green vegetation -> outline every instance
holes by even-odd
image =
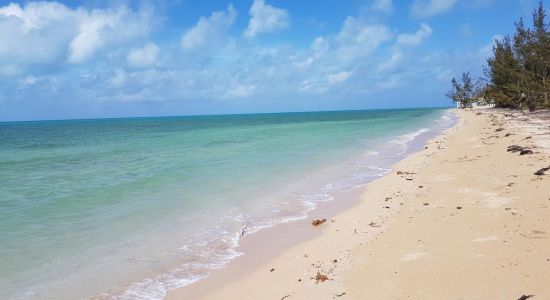
[[[481,101],[493,104],[497,107],[502,107],[520,109],[527,108],[531,110],[543,108],[550,108],[550,37],[549,24],[546,19],[547,15],[541,1],[538,8],[533,11],[533,28],[525,28],[522,18],[516,24],[516,31],[513,37],[507,36],[500,40],[496,40],[493,49],[493,56],[488,59],[484,71],[486,78],[474,83],[467,72],[463,74],[461,84],[453,77],[452,82],[453,89],[446,95],[454,101],[459,102],[464,108]]]

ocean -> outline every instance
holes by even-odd
[[[451,111],[443,109],[380,110],[140,118],[19,122],[0,122],[0,299],[71,299],[95,297],[110,299],[162,299],[167,290],[184,286],[205,277],[213,269],[222,267],[232,259],[242,254],[236,249],[241,233],[250,234],[275,225],[304,218],[320,202],[334,200],[333,193],[358,188],[390,171],[392,164],[422,147],[427,140],[455,124],[456,118]]]

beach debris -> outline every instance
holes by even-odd
[[[462,206],[457,206],[456,208],[457,210],[461,210],[462,208]]]
[[[533,151],[525,147],[522,147],[518,145],[512,145],[507,147],[507,152],[511,152],[513,153],[520,152],[520,155],[528,155],[533,154]]]
[[[527,137],[523,139],[525,140],[530,139],[533,137],[531,136],[527,136]]]
[[[269,270],[271,271],[269,272],[273,272],[275,269],[275,268],[273,268]]]
[[[423,185],[419,185],[418,188],[423,188],[424,186]]]
[[[429,204],[430,203],[426,202],[422,204],[425,206],[428,206]]]
[[[546,171],[550,170],[550,166],[548,167],[542,168],[535,172],[534,174],[539,176],[546,175]]]
[[[523,149],[520,153],[520,155],[529,155],[533,154],[533,151],[529,149]]]
[[[315,280],[317,284],[320,282],[325,282],[323,281],[329,280],[328,276],[320,273],[321,272],[317,272],[316,277],[315,275]]]
[[[497,128],[495,131],[495,132],[499,132],[504,130],[504,128]]]
[[[385,200],[386,202],[392,199],[392,197],[386,197]]]
[[[513,152],[513,153],[522,151],[524,148],[518,145],[512,145],[507,147],[507,152]]]
[[[346,292],[342,292],[344,293],[336,294],[335,295],[336,297],[340,297],[346,295]]]
[[[508,137],[514,134],[511,133],[507,133],[507,135],[506,133],[504,137]]]
[[[334,258],[333,263],[337,263],[338,262],[336,258],[335,260]]]
[[[312,225],[315,227],[320,225],[326,222],[326,219],[317,219],[312,221]]]
[[[378,224],[374,222],[370,222],[369,225],[371,227],[381,227],[381,225],[378,225]]]
[[[412,178],[406,178],[407,181],[412,181],[414,179]]]
[[[286,295],[282,297],[281,300],[283,300],[289,297],[290,297],[290,295]]]
[[[482,115],[482,113],[481,112],[477,112],[476,115]]]
[[[520,300],[524,300],[528,299],[532,297],[534,297],[534,295],[523,295],[519,298],[517,299]]]
[[[397,171],[397,175],[414,175],[417,173],[405,171]]]

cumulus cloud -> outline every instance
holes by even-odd
[[[458,0],[415,0],[411,8],[411,15],[415,17],[423,18],[446,12],[452,8]]]
[[[380,11],[386,13],[391,13],[393,10],[393,4],[392,0],[374,0],[371,6],[372,9],[376,11]]]
[[[288,12],[283,9],[274,7],[270,5],[266,4],[264,0],[254,0],[249,12],[250,18],[248,26],[243,33],[245,37],[251,38],[256,36],[261,33],[265,33],[288,28],[289,24],[289,19]]]
[[[214,12],[208,17],[201,17],[196,25],[186,31],[181,38],[181,45],[183,49],[188,50],[196,49],[211,45],[215,42],[225,38],[227,32],[233,24],[236,18],[237,13],[233,6],[234,5],[229,5],[226,10]]]
[[[18,4],[11,4],[0,8],[0,61],[3,65],[2,74],[19,74],[32,66],[65,62],[76,63],[81,63],[92,58],[100,50],[109,45],[109,47],[120,46],[129,40],[144,36],[149,33],[151,25],[151,12],[144,10],[136,11],[122,5],[116,8],[94,9],[79,8],[73,9],[57,2],[39,1],[41,2],[29,2],[22,6]]]
[[[375,53],[384,43],[392,40],[394,35],[389,27],[381,24],[373,24],[356,17],[348,17],[343,23],[341,29],[334,35],[316,37],[308,49],[293,57],[293,64],[306,79],[301,80],[297,90],[310,94],[318,94],[327,92],[331,86],[340,85],[351,81],[354,73],[374,67],[376,60]]]
[[[79,10],[80,18],[78,34],[73,38],[70,44],[68,61],[71,63],[80,63],[89,59],[100,49],[107,43],[120,43],[136,37],[146,35],[149,31],[149,25],[148,14],[146,11],[139,14],[131,10],[124,6],[121,6],[113,10],[109,9],[103,10],[99,10],[95,9],[88,12],[82,13]]]
[[[342,28],[336,37],[335,42],[337,50],[337,56],[344,61],[351,61],[359,57],[366,56],[376,49],[383,43],[392,39],[394,35],[391,30],[387,26],[379,24],[365,24],[362,20],[352,17],[348,17],[345,21]]]
[[[67,49],[67,45],[77,32],[77,20],[73,12],[61,4],[53,2],[30,2],[24,8],[17,4],[11,4],[0,8],[0,66],[0,75],[14,75],[22,73],[30,65],[50,63],[64,59]]]
[[[127,58],[127,62],[129,66],[139,68],[152,66],[156,63],[160,50],[156,44],[152,43],[149,43],[144,46],[145,47],[133,49],[128,53]]]
[[[417,32],[413,33],[409,33],[399,34],[397,37],[397,45],[416,45],[420,44],[423,40],[431,35],[433,31],[431,27],[427,24],[425,23],[421,23],[420,28]]]

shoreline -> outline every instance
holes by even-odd
[[[451,208],[444,200],[434,198],[433,190],[442,189],[443,195],[456,179],[453,175],[433,174],[434,164],[448,163],[451,159],[445,157],[461,158],[459,154],[485,150],[490,153],[495,151],[495,144],[476,144],[470,149],[449,149],[449,141],[468,144],[483,142],[481,129],[490,132],[496,126],[506,126],[505,132],[512,131],[511,122],[502,120],[503,116],[488,118],[488,114],[502,114],[496,111],[484,111],[479,115],[469,112],[459,112],[460,120],[458,124],[429,141],[426,149],[411,154],[393,166],[394,171],[377,180],[370,182],[355,195],[357,202],[351,207],[339,212],[318,228],[313,228],[309,222],[315,218],[322,218],[322,213],[310,216],[308,220],[287,224],[285,231],[278,226],[283,238],[270,238],[276,241],[285,241],[289,243],[274,247],[265,239],[249,243],[243,238],[243,246],[255,251],[269,249],[273,251],[256,255],[256,262],[251,258],[255,255],[243,255],[249,259],[249,264],[239,263],[239,257],[225,268],[215,271],[207,278],[186,287],[169,291],[166,299],[204,298],[209,299],[255,299],[259,297],[270,299],[314,297],[319,298],[331,298],[345,296],[352,299],[376,296],[388,298],[402,298],[418,287],[408,281],[417,282],[414,277],[429,277],[435,274],[413,273],[407,272],[411,265],[428,263],[427,267],[435,267],[429,261],[437,249],[430,249],[438,244],[426,245],[425,239],[438,239],[429,233],[416,240],[416,246],[409,249],[402,245],[390,250],[379,240],[406,240],[416,233],[406,229],[419,214],[434,217],[421,228],[437,227],[439,221],[466,211],[467,202]],[[491,190],[492,200],[481,200],[480,210],[489,209],[488,215],[502,206],[514,201]],[[390,275],[380,276],[388,267],[375,261],[386,261],[393,252],[399,252],[401,258],[388,263],[396,269]],[[479,236],[475,245],[493,244],[500,239],[498,235]],[[442,287],[436,288],[426,283],[421,287],[430,289],[431,296],[446,295]],[[437,264],[438,269],[453,264],[454,260],[446,258]],[[540,152],[528,157],[515,157],[512,161],[543,156],[542,160],[548,153]],[[527,132],[514,132],[510,140],[529,133],[532,129],[526,128]],[[494,289],[488,289],[483,295],[496,296]],[[410,281],[388,280],[394,277],[407,277]],[[480,158],[464,159],[459,163],[466,164]],[[465,274],[460,273],[456,277],[467,283]],[[468,197],[476,197],[475,193],[462,190],[462,195],[469,193]],[[299,237],[298,241],[285,239],[284,236]],[[496,155],[508,158],[509,153],[505,151]],[[441,216],[433,215],[449,209],[453,209]],[[440,249],[440,257],[450,254]],[[420,294],[412,294],[412,298],[423,298]],[[550,275],[548,271],[536,271],[545,275]],[[394,286],[397,282],[408,282],[400,286]],[[539,187],[536,196],[544,194]],[[259,236],[271,236],[269,231]],[[537,294],[543,293],[538,285]],[[317,274],[327,276],[328,280],[323,282],[324,277]],[[404,170],[398,175],[394,170]],[[471,296],[472,290],[463,294]],[[466,134],[474,134],[469,140]],[[441,240],[450,234],[442,234]],[[394,288],[389,290],[379,285]]]
[[[169,290],[165,299],[191,299],[204,297],[214,289],[237,281],[239,277],[245,276],[268,264],[287,250],[320,237],[325,233],[322,227],[314,228],[311,223],[314,219],[327,219],[327,222],[331,222],[331,218],[351,209],[358,205],[363,201],[361,197],[364,192],[365,187],[383,178],[393,171],[396,165],[423,151],[425,146],[445,133],[456,130],[459,125],[460,119],[455,113],[455,109],[448,109],[453,113],[455,120],[451,127],[442,129],[413,145],[404,152],[403,156],[389,166],[390,172],[350,190],[337,192],[332,195],[335,200],[319,202],[313,210],[309,211],[306,219],[293,221],[266,228],[252,234],[243,236],[239,241],[237,251],[244,254],[235,258],[221,268],[213,269],[208,276],[183,287]],[[377,207],[378,203],[371,203],[369,214],[380,222],[395,212],[398,207],[384,208]],[[384,227],[380,226],[376,232],[373,231],[372,238],[383,231]]]

